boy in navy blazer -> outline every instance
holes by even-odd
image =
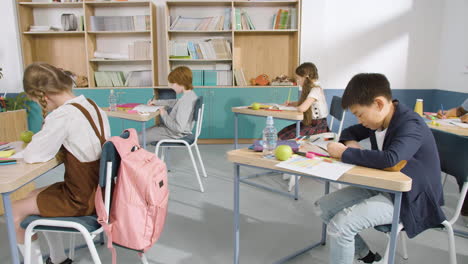
[[[351,111],[359,119],[359,124],[349,127],[342,132],[339,143],[329,143],[328,150],[330,155],[347,163],[378,169],[390,168],[399,170],[412,179],[411,191],[403,193],[402,198],[400,219],[409,237],[413,237],[427,229],[441,224],[446,218],[440,207],[443,203],[440,163],[434,137],[422,118],[408,107],[392,99],[390,85],[385,75],[373,73],[362,73],[353,77],[348,84],[342,97],[342,107]],[[377,263],[382,257],[378,254],[371,251],[359,234],[362,230],[379,225],[391,224],[393,212],[393,198],[387,193],[353,187],[348,187],[325,196],[316,201],[317,212],[327,224],[330,237],[330,263],[341,263],[352,264],[355,256],[363,263]],[[371,150],[362,149],[358,142],[370,137]]]

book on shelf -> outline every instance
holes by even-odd
[[[94,54],[94,58],[99,59],[119,60],[123,60],[128,59],[128,56],[126,54],[114,53],[109,52],[95,51]]]
[[[123,72],[119,71],[97,71],[96,73],[95,71],[95,76],[96,86],[99,87],[119,87],[124,86],[125,82],[125,80]]]
[[[239,30],[255,30],[255,27],[249,15],[245,10],[241,9],[236,9],[236,20],[239,19],[240,19],[240,23],[239,21],[236,21],[236,29]]]
[[[247,81],[246,81],[244,73],[242,68],[237,68],[239,69],[234,69],[234,76],[236,85],[241,86],[245,86],[247,85]]]
[[[211,38],[213,39],[199,40],[171,40],[169,43],[169,57],[174,59],[176,58],[199,59],[231,59],[232,55],[230,42],[226,39],[220,38]]]
[[[151,45],[151,41],[136,41],[128,45],[128,58],[132,60],[150,60],[152,56]]]
[[[143,70],[141,71],[130,71],[127,75],[125,86],[132,87],[148,87],[152,86],[152,71],[150,70]]]
[[[173,23],[172,23],[169,30],[192,31],[208,31],[225,30],[229,30],[229,21],[226,21],[231,17],[226,17],[226,13],[230,14],[226,11],[225,15],[220,16],[204,17],[189,17],[177,16]]]
[[[273,29],[297,29],[297,12],[296,8],[292,8],[288,9],[280,9],[273,15],[272,26]]]
[[[62,29],[58,27],[51,26],[39,25],[30,25],[29,30],[31,32],[40,32],[57,31],[61,31]]]
[[[145,31],[150,30],[150,19],[149,15],[138,15],[134,16],[90,16],[90,25],[91,31]]]
[[[241,12],[241,10],[236,8],[235,11],[235,20],[236,24],[234,25],[236,25],[235,29],[238,30],[242,30]]]

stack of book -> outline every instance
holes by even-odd
[[[151,41],[136,41],[133,43],[128,45],[128,58],[134,60],[150,60],[152,56],[151,43]]]
[[[52,26],[45,26],[35,25],[31,25],[29,29],[30,32],[41,32],[54,31],[58,31],[62,30],[61,28]]]
[[[141,71],[132,71],[128,73],[127,78],[125,84],[125,86],[132,87],[148,87],[152,86],[152,71],[150,70],[143,70]]]
[[[213,38],[215,39],[199,40],[188,41],[186,40],[171,40],[169,44],[169,50],[170,52],[169,57],[173,59],[231,59],[232,55],[231,50],[231,46],[230,42],[226,39],[220,38]]]
[[[274,15],[272,21],[272,28],[275,29],[297,29],[297,12],[296,8],[292,8],[290,9],[279,9]]]
[[[119,71],[97,71],[94,76],[95,78],[97,88],[98,87],[121,87],[125,85],[125,80],[123,72]]]
[[[235,11],[236,26],[236,30],[255,30],[255,27],[250,17],[246,11],[245,10],[237,9]]]
[[[193,74],[193,79],[192,84],[195,86],[228,86],[232,85],[232,71],[230,70],[192,70]]]
[[[138,15],[134,16],[90,16],[90,25],[91,31],[145,31],[150,30],[150,19],[149,15]]]
[[[226,30],[230,30],[231,27],[230,22],[230,8],[226,8],[223,16],[201,17],[189,17],[177,16],[173,23],[172,23],[169,30],[192,31],[207,31]]]

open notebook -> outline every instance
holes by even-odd
[[[146,113],[154,112],[158,111],[161,107],[162,106],[152,106],[143,104],[139,104],[141,105],[136,106],[131,110],[134,110],[140,112],[148,112]]]

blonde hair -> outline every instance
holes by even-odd
[[[317,81],[319,77],[317,68],[314,63],[306,62],[297,67],[295,71],[297,75],[305,78],[303,86],[302,91],[298,105],[302,104],[307,98],[310,92],[314,88],[320,89],[318,85],[314,82]],[[312,124],[312,112],[310,106],[304,113],[303,123],[308,126]]]
[[[37,100],[41,107],[43,117],[47,116],[47,103],[45,99],[45,95],[58,94],[65,92],[72,92],[73,82],[72,78],[61,70],[49,64],[40,62],[31,64],[25,69],[23,80],[24,91],[29,97]]]
[[[171,72],[168,76],[168,82],[171,83],[175,83],[181,85],[185,87],[185,90],[193,90],[192,79],[192,72],[189,67],[184,66],[180,66],[171,71]]]

